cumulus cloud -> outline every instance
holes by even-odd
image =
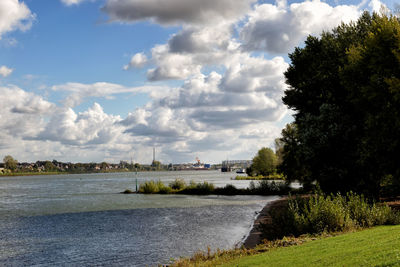
[[[0,40],[4,34],[11,31],[18,30],[25,31],[31,28],[35,15],[31,13],[31,12],[24,2],[20,2],[17,0],[0,0]]]
[[[19,161],[32,161],[48,159],[54,159],[78,162],[107,160],[117,162],[122,159],[127,160],[131,155],[132,147],[135,142],[143,142],[139,137],[135,139],[130,135],[124,133],[125,127],[119,123],[122,119],[118,116],[109,115],[105,113],[100,105],[96,103],[86,111],[78,113],[68,107],[60,107],[46,100],[41,96],[24,90],[16,86],[0,87],[0,119],[2,126],[0,133],[0,151],[3,155],[10,154],[16,156]],[[143,161],[147,159],[138,156],[137,160]]]
[[[212,24],[224,20],[236,20],[250,9],[250,4],[256,0],[204,0],[200,1],[196,0],[172,0],[168,1],[150,0],[108,0],[102,10],[108,14],[111,21],[134,22],[144,20],[151,20],[159,24],[168,25],[183,23],[190,24]]]
[[[8,67],[3,65],[4,66],[0,66],[0,75],[4,77],[6,77],[10,75],[11,75],[11,74],[13,71],[13,69],[9,68]]]
[[[43,116],[54,111],[55,105],[45,100],[40,96],[25,91],[17,87],[13,86],[11,87],[0,87],[0,119],[2,126],[2,134],[9,136],[5,140],[10,139],[13,137],[27,137],[36,135],[44,125]]]
[[[61,109],[53,115],[43,131],[39,133],[37,139],[56,141],[69,145],[81,145],[102,144],[106,144],[110,142],[119,135],[123,131],[115,124],[121,120],[120,116],[107,115],[99,104],[96,103],[86,111],[77,114],[70,108]]]
[[[236,65],[232,64],[232,70],[227,70],[224,75],[212,72],[208,75],[200,74],[196,75],[184,82],[183,86],[175,89],[165,96],[154,98],[152,104],[142,109],[138,109],[121,122],[128,127],[127,133],[149,137],[149,142],[166,144],[173,142],[186,142],[188,146],[192,140],[197,140],[208,132],[219,131],[226,129],[235,129],[239,132],[246,127],[258,125],[266,121],[274,122],[280,119],[286,114],[287,110],[281,101],[282,94],[285,88],[283,72],[289,66],[279,57],[269,60],[262,58],[242,57]],[[253,79],[258,81],[254,85],[242,84],[244,86],[237,86],[235,81],[243,79],[249,81]],[[254,64],[253,68],[249,67]]]
[[[191,75],[200,73],[202,66],[200,63],[195,61],[191,55],[178,54],[174,53],[169,53],[167,45],[156,46],[152,51],[153,57],[158,67],[150,69],[147,71],[147,77],[149,81],[156,81],[172,79],[184,79]]]
[[[231,65],[228,69],[221,83],[221,86],[224,91],[236,92],[253,91],[264,91],[271,95],[278,93],[280,97],[284,87],[284,76],[283,74],[289,66],[282,57],[276,57],[271,60],[265,60],[264,58],[246,57],[246,59]]]
[[[145,54],[143,53],[136,53],[131,59],[128,65],[123,66],[124,70],[127,70],[131,68],[141,68],[147,64],[148,60]]]
[[[261,50],[273,53],[287,53],[301,42],[308,34],[319,34],[324,30],[329,30],[343,22],[347,23],[358,18],[361,12],[357,5],[340,5],[333,7],[326,3],[319,0],[313,0],[300,3],[294,3],[287,7],[286,1],[278,1],[278,5],[266,4],[257,5],[254,10],[250,12],[248,20],[240,32],[240,37],[243,42],[243,48],[247,50]]]
[[[231,23],[221,23],[217,25],[204,27],[190,26],[184,27],[179,33],[172,35],[167,44],[157,45],[151,49],[151,60],[156,66],[147,71],[147,76],[148,80],[153,81],[167,80],[172,79],[183,80],[191,76],[200,74],[203,67],[208,65],[221,66],[235,58],[238,51],[239,44],[235,40],[231,38],[233,31],[233,27]]]

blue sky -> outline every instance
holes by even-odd
[[[337,25],[342,21],[348,22],[357,18],[363,10],[378,10],[381,5],[392,9],[397,1],[314,1],[198,0],[67,0],[2,0],[0,5],[0,119],[3,125],[0,135],[0,156],[10,154],[20,161],[32,161],[48,159],[77,162],[105,161],[116,162],[132,158],[140,163],[149,163],[152,158],[152,147],[157,147],[158,157],[163,163],[176,162],[192,162],[197,157],[206,162],[216,163],[226,159],[249,159],[263,146],[273,147],[273,140],[278,137],[283,126],[291,120],[291,113],[280,100],[286,87],[283,74],[289,63],[287,55],[296,46],[300,46],[308,34],[316,35]]]

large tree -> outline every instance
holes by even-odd
[[[381,182],[389,176],[394,181],[399,181],[400,167],[397,153],[400,149],[399,139],[400,131],[400,24],[397,18],[365,12],[356,23],[343,24],[329,32],[323,33],[320,38],[309,36],[303,48],[297,48],[290,56],[291,64],[285,75],[289,89],[285,91],[283,102],[295,111],[295,133],[283,132],[283,138],[289,138],[284,147],[283,162],[280,167],[290,180],[299,179],[308,183],[317,180],[323,190],[332,192],[352,190],[377,197],[379,193]],[[293,168],[301,170],[300,174],[295,172]]]
[[[276,170],[277,160],[275,153],[270,148],[266,148],[264,147],[259,150],[257,154],[253,159],[253,162],[251,166],[251,170],[253,174],[265,176],[272,174],[277,171]]]
[[[5,168],[10,170],[12,171],[16,170],[18,163],[18,161],[14,159],[11,155],[8,155],[3,158],[4,165],[5,163]]]

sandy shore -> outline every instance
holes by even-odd
[[[261,243],[262,239],[262,234],[259,228],[260,223],[266,224],[270,224],[271,222],[271,217],[269,213],[270,208],[280,207],[284,206],[287,202],[287,196],[269,203],[261,210],[259,215],[258,215],[248,236],[244,242],[243,244],[245,248],[253,248],[257,245]]]

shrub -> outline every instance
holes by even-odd
[[[140,185],[139,190],[140,193],[145,193],[147,194],[152,193],[156,193],[158,192],[158,188],[157,184],[153,181],[146,181],[145,183]]]
[[[179,193],[186,194],[199,194],[204,195],[213,193],[215,189],[214,185],[205,181],[202,183],[196,183],[193,181],[191,181],[189,185],[184,189],[180,191],[179,192]]]
[[[229,195],[234,195],[239,193],[241,191],[239,190],[235,187],[235,186],[231,184],[227,184],[227,185],[224,186],[226,187],[214,189],[217,190],[219,189],[220,193],[219,191],[220,194]]]
[[[272,181],[264,180],[260,180],[255,188],[255,192],[262,195],[266,195],[287,194],[289,191],[289,186],[285,183]]]
[[[253,192],[257,189],[256,188],[254,181],[251,181],[249,184],[249,185],[248,189],[252,192]]]
[[[214,191],[214,185],[215,184],[209,183],[206,181],[202,182],[204,183],[199,183],[196,185],[196,189],[200,192],[205,194],[212,193],[210,192]]]
[[[176,180],[174,181],[169,184],[170,188],[174,189],[175,190],[181,190],[185,188],[186,186],[186,184],[184,180],[179,178],[178,179],[174,179]]]
[[[154,182],[156,181],[146,181],[145,183],[140,185],[139,190],[140,193],[150,194],[161,193],[167,193],[171,191],[171,187],[170,189],[167,185],[166,187],[161,181]]]
[[[356,228],[387,224],[400,224],[400,213],[392,210],[386,205],[371,203],[361,195],[357,195],[351,192],[345,197],[339,194],[335,195],[328,195],[318,194],[311,196],[307,199],[303,198],[290,198],[284,208],[271,209],[270,213],[272,220],[272,225],[262,225],[261,227],[265,237],[269,239],[274,239],[289,235],[298,236],[302,234],[320,234],[324,232],[333,232],[350,230]]]

